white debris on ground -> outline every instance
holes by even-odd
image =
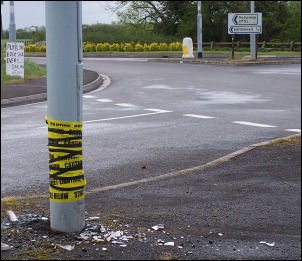
[[[8,210],[7,213],[11,222],[17,222],[18,220],[18,219],[14,212],[10,210]]]
[[[111,247],[119,247],[124,248],[132,244],[134,240],[143,244],[149,244],[152,246],[157,246],[173,248],[177,251],[182,251],[186,256],[195,253],[187,250],[196,248],[202,237],[204,242],[199,246],[211,248],[216,250],[220,250],[220,245],[213,244],[216,236],[221,237],[225,235],[224,233],[209,231],[206,235],[200,235],[200,238],[193,241],[191,238],[186,238],[185,236],[179,235],[177,237],[169,235],[170,234],[163,229],[166,229],[163,224],[158,224],[150,227],[152,229],[145,229],[146,233],[135,231],[131,231],[131,225],[127,224],[122,225],[118,220],[111,220],[113,221],[115,229],[101,225],[100,217],[96,216],[87,217],[84,230],[79,233],[71,233],[66,236],[59,238],[55,237],[48,228],[49,224],[49,218],[41,216],[41,215],[29,214],[17,216],[12,212],[7,212],[9,219],[1,223],[1,229],[10,229],[18,232],[19,228],[24,227],[28,230],[31,231],[35,230],[35,226],[45,228],[45,234],[44,232],[40,235],[35,234],[36,238],[32,238],[28,240],[34,244],[43,240],[50,243],[55,248],[61,248],[68,251],[72,251],[81,246],[83,251],[87,251],[86,247],[84,247],[87,243],[91,243],[94,247],[95,251],[107,251]],[[13,249],[13,241],[9,240],[10,246],[1,242],[1,250],[3,251]],[[270,243],[264,241],[260,241],[259,244],[265,244],[269,246],[274,246],[276,242]],[[152,239],[146,239],[148,235]],[[208,239],[209,235],[214,238]],[[57,242],[53,243],[55,239]],[[187,225],[186,227],[191,227]]]
[[[121,247],[126,247],[129,240],[136,238],[139,241],[146,241],[146,238],[144,233],[137,233],[133,235],[132,236],[128,230],[112,230],[108,228],[106,228],[101,224],[95,224],[87,223],[86,226],[85,230],[81,233],[76,238],[78,242],[77,244],[81,244],[84,241],[91,241],[97,243],[106,244],[104,243],[109,243],[117,245]],[[102,248],[103,252],[107,250],[107,248]],[[99,220],[94,217],[92,220],[97,220]],[[114,223],[118,222],[114,219]],[[129,227],[128,223],[125,227]],[[90,218],[85,219],[87,220],[91,220]]]
[[[151,227],[153,228],[152,229],[157,231],[163,229],[164,229],[164,228],[163,224],[159,224]]]
[[[54,248],[58,247],[70,251],[74,250],[76,246],[81,244],[91,242],[95,245],[100,244],[106,244],[115,245],[121,247],[125,247],[129,244],[130,240],[136,239],[138,242],[147,243],[146,233],[138,232],[132,233],[128,230],[131,226],[128,224],[124,225],[125,230],[120,229],[116,230],[104,227],[99,221],[100,217],[96,216],[86,217],[86,225],[84,230],[80,233],[70,233],[74,236],[72,242],[68,242],[64,241],[52,244]],[[12,211],[8,212],[10,221],[2,223],[2,229],[14,228],[23,227],[27,227],[30,231],[34,228],[30,226],[39,222],[44,222],[50,220],[46,217],[43,217],[39,215],[30,214],[22,215],[18,219]],[[165,225],[161,224],[156,225],[151,227],[154,231],[148,229],[148,233],[160,233],[160,235],[164,234],[169,235],[163,230]],[[157,242],[158,246],[159,245],[174,247],[175,243],[170,241],[166,242],[160,238]],[[43,234],[45,235],[41,235],[41,239],[51,241],[51,234],[47,235]],[[96,250],[108,251],[108,247],[101,247],[103,248],[96,247]],[[7,245],[3,244],[2,248],[5,250],[12,249]],[[38,238],[36,239],[32,239],[29,241],[34,242],[39,240]],[[113,220],[113,222],[118,224],[118,220]],[[151,245],[155,242],[150,242]],[[122,227],[121,223],[119,226]],[[175,237],[172,238],[176,239]]]
[[[99,217],[88,217],[88,218],[84,220],[88,221],[97,220],[101,218]]]
[[[1,251],[9,250],[9,249],[13,248],[13,247],[3,243],[1,243]]]
[[[265,241],[261,241],[258,243],[263,244],[265,244],[272,247],[273,246],[275,245],[275,242],[269,243]]]
[[[21,226],[29,226],[34,223],[37,222],[41,221],[43,222],[48,221],[48,218],[46,217],[40,216],[42,215],[30,214],[20,215],[18,219],[14,212],[9,210],[7,212],[10,222],[6,221],[1,223],[1,229],[3,229]]]
[[[75,246],[76,245],[67,245],[55,244],[58,246],[69,251],[73,250]]]
[[[163,244],[165,245],[163,246],[174,246],[174,242],[167,242]]]

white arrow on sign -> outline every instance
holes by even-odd
[[[258,23],[258,15],[256,14],[234,14],[234,18],[233,16],[232,20],[235,26],[236,25],[257,25]]]

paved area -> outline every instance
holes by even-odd
[[[204,55],[203,59],[196,58],[184,59],[177,57],[171,57],[167,56],[163,57],[157,54],[152,54],[143,57],[147,58],[151,61],[186,63],[197,63],[221,65],[232,66],[247,66],[252,65],[273,64],[296,63],[301,63],[301,55],[274,55],[258,56],[256,60],[252,60],[248,57],[241,57],[233,60],[231,59],[227,59],[227,55]],[[47,99],[46,88],[47,77],[42,77],[37,79],[24,81],[24,82],[13,85],[1,85],[1,107],[5,107],[28,104],[29,103],[45,101]],[[83,89],[84,93],[92,91],[99,87],[103,83],[103,78],[95,72],[83,69]],[[111,58],[121,57],[121,55],[107,54],[92,55],[86,54],[85,57],[113,57]],[[141,55],[122,55],[125,58],[141,58]],[[37,55],[38,57],[42,55]]]
[[[12,106],[28,104],[30,103],[39,102],[47,100],[47,76],[41,77],[37,79],[27,80],[17,84],[7,85],[1,85],[1,107],[8,107]],[[84,68],[83,73],[83,92],[86,93],[94,90],[98,88],[103,83],[103,78],[97,73],[93,71],[85,70]]]
[[[1,200],[1,242],[12,248],[1,252],[1,260],[19,259],[34,260],[48,259],[59,260],[301,260],[301,135],[295,135],[290,138],[281,139],[251,147],[243,153],[239,153],[234,157],[225,158],[198,170],[177,172],[165,178],[138,183],[121,184],[116,187],[106,187],[92,191],[87,191],[85,196],[86,226],[84,231],[63,235],[51,234],[49,221],[41,218],[49,218],[49,200],[45,194],[20,198],[5,198]],[[10,222],[6,210],[13,210],[20,222]]]
[[[195,169],[176,172],[158,179],[152,179],[142,182],[121,184],[115,187],[106,187],[86,192],[85,200],[86,216],[85,234],[55,235],[51,233],[48,221],[36,219],[32,222],[10,222],[6,210],[13,210],[20,221],[24,215],[32,214],[49,218],[49,199],[44,194],[26,198],[1,198],[1,242],[8,245],[9,250],[1,251],[1,260],[19,259],[94,260],[256,260],[301,260],[301,133],[264,143],[252,145],[237,152]],[[1,86],[1,101],[8,100],[45,90],[45,77],[34,81],[27,81],[20,87],[13,87],[10,91],[6,90],[7,86]],[[97,75],[92,72],[86,72],[87,85],[97,79]]]

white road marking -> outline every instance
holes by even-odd
[[[153,111],[159,113],[174,112],[172,111],[164,110],[149,108],[151,109],[143,109],[149,111]]]
[[[274,127],[278,127],[277,126],[262,124],[250,122],[242,121],[233,121],[233,123],[235,123],[239,124],[252,126],[259,127],[267,128],[272,127],[270,128]]]
[[[292,75],[296,75],[301,73],[295,72],[281,72],[283,73],[277,72],[268,72],[264,71],[262,72],[256,72],[259,74],[277,74]]]
[[[301,129],[286,129],[286,131],[295,132],[301,132]]]
[[[157,110],[156,112],[150,113],[141,114],[125,116],[117,117],[102,119],[93,120],[87,121],[83,121],[83,123],[99,122],[103,121],[107,121],[119,119],[132,118],[137,117],[148,116],[158,114],[171,112],[172,111]]]
[[[87,123],[96,122],[107,121],[120,119],[131,118],[137,117],[148,116],[152,115],[165,113],[172,112],[172,111],[161,110],[157,109],[149,109],[154,111],[153,113],[149,113],[133,115],[117,117],[101,119],[92,120],[86,121],[81,122],[83,123]],[[45,127],[38,127],[41,128],[47,128],[47,126]]]
[[[142,114],[133,115],[117,117],[102,119],[93,120],[85,121],[81,122],[83,123],[87,123],[96,122],[107,121],[119,119],[132,118],[137,117],[148,116],[152,115],[165,113],[172,112],[174,111],[163,110],[157,109],[146,109],[144,110],[153,111],[152,113],[148,113]],[[45,127],[38,127],[41,128],[47,128],[47,126]]]
[[[274,55],[257,55],[258,58],[275,58],[278,56]],[[243,57],[245,58],[251,58],[251,55],[247,55],[245,56]]]
[[[172,90],[176,90],[181,89],[183,88],[177,88],[166,85],[162,85],[158,84],[159,85],[151,85],[142,87],[142,88],[147,89],[159,89]]]
[[[142,62],[146,62],[149,60],[145,58],[94,58],[90,57],[92,58],[84,58],[84,60],[95,60],[110,61],[127,61]]]
[[[117,103],[119,104],[115,104],[115,105],[123,107],[127,107],[131,108],[138,107],[138,106],[132,104],[124,103]]]
[[[105,103],[114,102],[110,99],[96,99],[96,101],[99,101]]]
[[[290,69],[284,68],[270,68],[272,69],[260,70],[256,70],[251,73],[262,74],[275,74],[282,75],[280,74],[289,75],[297,75],[301,74],[301,68],[288,68]]]
[[[207,116],[203,115],[191,114],[186,114],[182,116],[197,118],[206,119],[214,118],[216,117]]]
[[[89,95],[83,95],[83,98],[95,98],[95,96]]]

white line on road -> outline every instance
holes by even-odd
[[[146,62],[149,60],[145,58],[97,58],[99,57],[94,58],[90,57],[91,58],[84,58],[84,60],[95,60],[110,61],[127,61],[142,62]]]
[[[89,95],[83,95],[83,98],[95,98],[95,96]]]
[[[105,103],[114,102],[110,99],[97,99],[95,100],[101,102]]]
[[[149,109],[145,109],[143,110],[158,112],[156,113],[161,113],[174,112],[172,111],[158,109],[155,109],[151,108]]]
[[[114,104],[118,106],[132,108],[137,107],[139,106],[127,103],[117,103],[119,104]]]
[[[83,121],[83,123],[99,122],[103,121],[107,121],[119,119],[132,118],[137,117],[148,116],[152,115],[165,113],[172,112],[172,111],[163,110],[157,109],[146,109],[144,110],[153,111],[152,113],[148,113],[142,114],[133,115],[117,117],[102,119],[91,120],[87,121]],[[38,127],[41,128],[48,128],[46,127]]]
[[[216,117],[207,116],[203,115],[191,114],[186,114],[182,116],[197,118],[206,119],[214,118]]]
[[[259,127],[267,128],[272,127],[270,128],[274,127],[278,127],[277,126],[269,125],[262,124],[250,122],[242,121],[233,121],[233,123],[235,123],[245,125]]]
[[[301,132],[301,129],[286,129],[286,131],[295,132]]]
[[[288,75],[296,75],[301,73],[297,72],[281,72],[275,71],[277,72],[265,71],[260,71],[256,73],[261,74],[276,74],[281,75],[279,74]]]
[[[137,117],[148,116],[158,114],[171,112],[172,111],[157,110],[156,112],[150,113],[141,114],[135,115],[126,116],[110,118],[102,119],[93,120],[87,121],[82,122],[84,123],[88,123],[95,122],[106,121],[119,119],[132,118]]]

